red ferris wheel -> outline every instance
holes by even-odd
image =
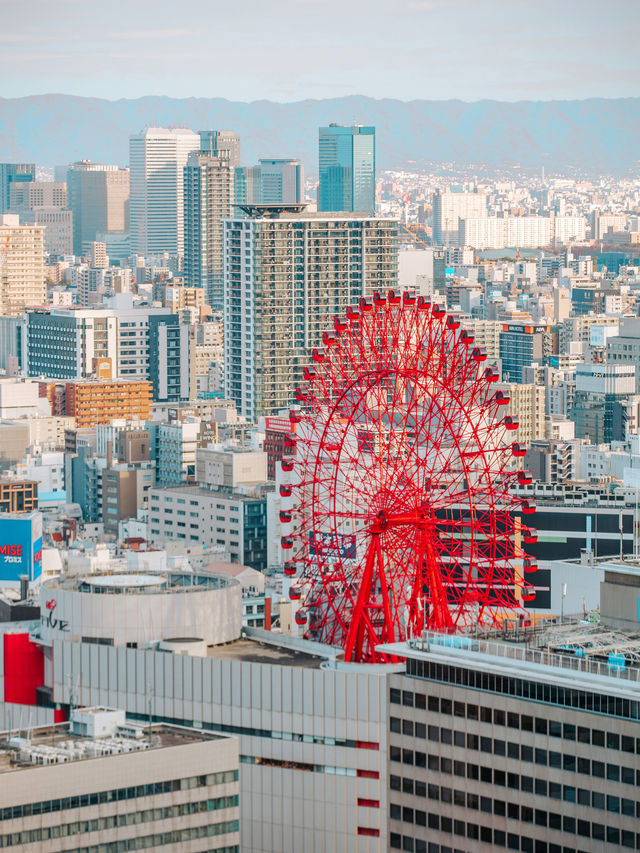
[[[361,300],[323,336],[323,347],[313,350],[312,364],[304,370],[305,383],[295,392],[299,407],[291,411],[292,432],[286,442],[292,454],[281,462],[290,482],[280,486],[280,494],[290,506],[280,511],[286,575],[295,576],[290,595],[303,601],[295,621],[305,628],[305,637],[344,648],[346,661],[384,661],[375,646],[417,636],[425,629],[451,633],[497,625],[508,615],[520,614],[536,593],[524,576],[538,568],[535,559],[525,556],[521,545],[537,541],[536,531],[521,524],[521,518],[535,511],[534,501],[515,496],[513,485],[531,483],[531,473],[517,468],[526,446],[510,439],[519,421],[508,413],[509,393],[496,388],[497,370],[486,366],[486,350],[474,344],[474,335],[428,297],[392,291]]]

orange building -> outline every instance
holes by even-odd
[[[102,424],[108,424],[112,419],[139,420],[148,420],[151,416],[152,384],[145,380],[87,380],[66,383],[66,399],[65,404],[66,414],[74,417],[76,421],[76,428],[91,427]]]
[[[23,512],[27,513],[38,508],[38,481],[25,480],[6,478],[0,479],[0,512],[5,513],[19,513]]]

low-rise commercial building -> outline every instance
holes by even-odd
[[[179,539],[191,544],[196,543],[206,546],[218,545],[224,547],[229,553],[232,561],[261,570],[266,569],[266,497],[256,494],[243,494],[229,489],[217,491],[194,486],[162,489],[153,487],[149,494],[149,537],[152,542],[161,543],[166,539]]]
[[[0,479],[0,513],[28,513],[38,508],[38,480],[25,480],[17,478],[4,477]]]
[[[389,676],[389,763],[388,788],[390,849],[423,853],[455,849],[494,851],[500,849],[560,853],[564,850],[598,851],[637,847],[637,755],[640,751],[640,683],[637,670],[620,680],[616,669],[583,653],[583,660],[568,661],[566,655],[545,649],[538,651],[467,638],[427,635],[424,640],[381,647],[406,660],[406,672]]]
[[[236,853],[239,849],[239,777],[237,740],[191,729],[162,725],[136,729],[124,723],[113,731],[109,719],[120,714],[97,708],[76,712],[71,723],[33,729],[28,738],[9,738],[0,749],[0,847],[12,847],[28,853],[44,850],[135,850],[140,849],[221,850]],[[93,737],[79,734],[107,719],[107,730]]]

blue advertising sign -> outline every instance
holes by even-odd
[[[31,581],[41,574],[42,566],[42,518],[40,512],[34,512],[19,518],[14,515],[0,516],[0,581],[19,582],[20,575],[27,575]]]

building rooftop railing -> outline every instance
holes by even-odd
[[[568,646],[565,654],[545,649],[534,649],[512,644],[473,638],[465,635],[450,635],[437,632],[424,632],[421,637],[408,640],[407,645],[410,649],[427,652],[437,649],[454,649],[474,654],[480,654],[496,658],[500,661],[529,664],[557,668],[562,670],[604,677],[621,679],[631,682],[640,682],[640,668],[628,664],[623,654],[609,653],[607,660],[593,659],[592,654],[587,654],[579,647],[572,648]],[[569,635],[567,639],[568,644],[572,641]]]

